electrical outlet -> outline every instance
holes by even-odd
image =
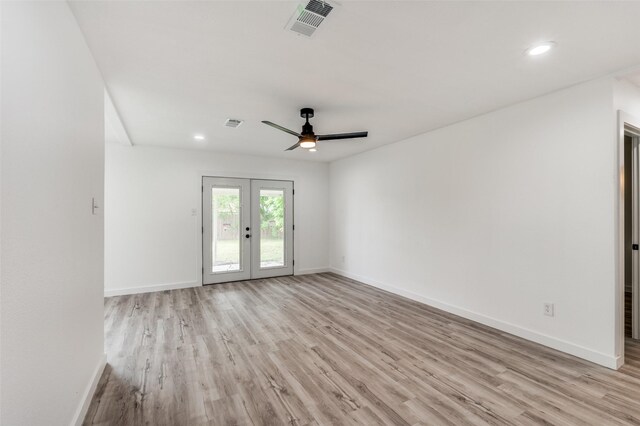
[[[554,304],[552,303],[544,303],[544,315],[552,317],[554,316]]]

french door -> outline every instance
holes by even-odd
[[[203,219],[203,284],[208,284],[287,275],[293,274],[293,182],[289,181],[204,177],[202,185]]]

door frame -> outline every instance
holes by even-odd
[[[196,173],[197,185],[195,185],[200,202],[198,204],[196,214],[191,215],[195,221],[194,225],[196,236],[196,264],[195,273],[197,278],[195,280],[200,286],[204,286],[204,276],[203,271],[204,265],[203,238],[204,234],[202,228],[203,227],[204,213],[202,202],[203,178],[239,179],[262,180],[289,181],[293,183],[294,190],[299,179],[299,175],[253,173],[234,171],[226,171],[223,169],[214,171],[208,170],[201,170]],[[298,244],[296,244],[296,238],[297,232],[293,232],[293,255],[292,262],[298,257]],[[295,196],[294,199],[292,215],[294,226],[296,223]],[[293,262],[293,275],[297,275],[298,271],[298,266]]]
[[[625,329],[624,325],[625,279],[625,231],[624,216],[625,210],[624,181],[625,167],[631,167],[631,165],[625,165],[624,156],[624,140],[625,134],[635,137],[640,137],[640,118],[631,115],[621,110],[617,110],[617,154],[616,181],[617,189],[616,193],[617,199],[616,226],[617,230],[615,247],[616,269],[615,312],[616,312],[615,327],[616,369],[621,367],[625,361]],[[636,303],[634,296],[634,303]]]

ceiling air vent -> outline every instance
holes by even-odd
[[[235,119],[230,119],[230,118],[226,120],[225,125],[226,127],[235,128],[239,127],[243,122],[243,120]]]
[[[310,37],[324,20],[333,8],[330,4],[325,1],[319,0],[310,0],[310,1],[300,4],[287,24],[286,28],[294,32]]]

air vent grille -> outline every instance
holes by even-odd
[[[318,0],[310,0],[308,3],[299,5],[296,11],[288,23],[286,28],[294,32],[310,37],[324,20],[326,16],[330,13],[333,7],[324,1]]]
[[[310,0],[305,9],[316,14],[326,17],[331,11],[334,8],[325,1]]]
[[[316,28],[321,24],[324,19],[322,16],[304,10],[300,15],[297,20],[297,22],[299,22],[312,26]]]
[[[242,124],[243,122],[243,120],[233,119],[227,119],[224,126],[232,128],[236,128]]]
[[[309,37],[314,33],[316,28],[311,26],[300,23],[296,21],[291,27],[291,30],[300,34],[301,34],[305,35]]]

